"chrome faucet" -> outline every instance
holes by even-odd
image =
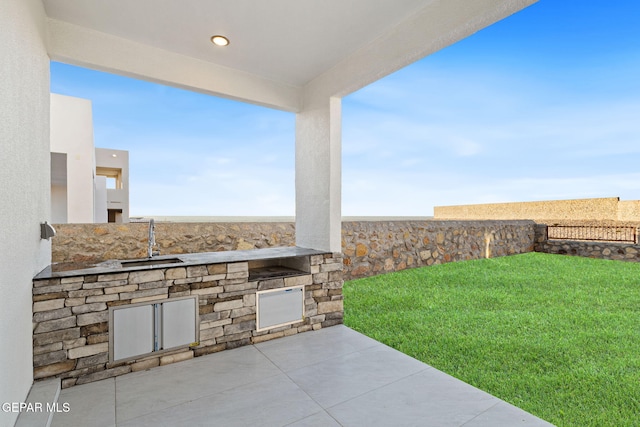
[[[158,255],[161,253],[158,251],[153,252],[153,248],[156,244],[155,237],[155,223],[154,219],[150,219],[149,223],[148,240],[148,258],[152,258],[154,255]]]

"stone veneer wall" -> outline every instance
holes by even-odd
[[[290,222],[238,223],[199,223],[155,222],[155,233],[157,245],[154,250],[160,249],[161,255],[256,249],[271,247],[295,246],[295,224]],[[52,262],[91,262],[115,259],[133,259],[146,257],[148,246],[148,223],[128,223],[124,224],[54,224],[57,234],[52,241]]]
[[[459,260],[499,256],[533,251],[534,223],[530,221],[439,221],[400,220],[388,221],[378,220],[374,221],[346,221],[342,223],[342,247],[344,258],[344,276],[345,280],[415,267]],[[293,246],[295,242],[295,225],[291,223],[156,223],[156,237],[162,255],[286,246]],[[58,235],[52,240],[54,262],[85,261],[101,261],[111,259],[141,258],[146,256],[148,225],[141,223],[124,224],[69,224],[55,225]]]
[[[640,245],[628,243],[579,241],[573,240],[548,240],[547,229],[547,225],[543,224],[536,224],[535,229],[536,231],[535,244],[534,248],[536,252],[540,252],[553,254],[570,255],[602,259],[631,261],[640,262]]]
[[[411,268],[448,262],[510,255],[534,251],[534,222],[528,221],[430,221],[367,221],[343,223],[343,234],[344,279],[347,280]]]
[[[63,387],[86,383],[171,363],[227,349],[342,323],[343,316],[342,275],[342,260],[340,254],[310,255],[310,274],[285,278],[276,278],[249,282],[248,262],[203,265],[37,280],[33,284],[33,362],[35,379],[55,377],[61,378]],[[198,345],[124,362],[109,363],[109,307],[140,302],[158,301],[190,295],[199,295],[200,336]],[[256,291],[300,285],[305,286],[305,320],[294,324],[256,332]]]

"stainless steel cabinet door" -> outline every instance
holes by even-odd
[[[110,332],[113,336],[113,353],[114,361],[152,352],[154,348],[153,305],[144,305],[123,309],[113,311],[113,331]]]
[[[162,349],[167,349],[190,344],[196,341],[196,321],[197,299],[190,298],[173,301],[166,301],[162,303],[161,340]]]
[[[261,330],[282,325],[298,322],[303,320],[304,312],[304,291],[303,287],[292,287],[281,289],[257,292],[257,329]]]

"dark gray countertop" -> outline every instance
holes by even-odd
[[[273,248],[233,251],[211,252],[155,256],[151,260],[154,265],[123,266],[128,260],[114,260],[93,264],[87,264],[85,269],[79,263],[61,263],[48,266],[35,276],[34,280],[103,274],[171,268],[208,264],[230,263],[257,260],[285,258],[300,256],[321,255],[329,252],[299,247],[277,247]],[[150,258],[143,258],[135,261],[146,261]]]

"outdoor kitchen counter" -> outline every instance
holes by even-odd
[[[181,267],[209,264],[228,263],[264,260],[326,254],[326,251],[297,247],[279,247],[262,249],[231,251],[209,252],[186,254],[165,255],[135,260],[111,260],[98,263],[59,263],[48,266],[35,276],[35,280],[102,274]],[[128,266],[125,264],[138,261],[154,261],[151,265]]]
[[[249,250],[168,255],[135,260],[113,260],[94,265],[76,263],[69,265],[52,264],[33,279],[33,379],[60,378],[65,388],[178,362],[220,351],[340,324],[343,320],[343,262],[341,254],[296,247],[282,247]]]

